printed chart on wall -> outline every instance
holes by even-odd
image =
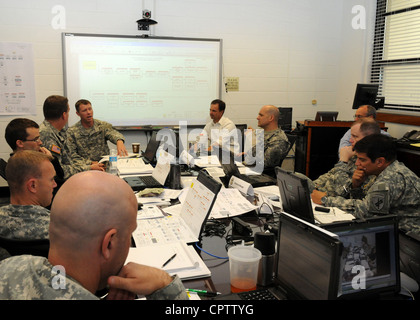
[[[0,42],[0,115],[13,115],[36,114],[35,96],[33,50],[32,45],[28,43],[18,43]]]

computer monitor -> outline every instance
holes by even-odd
[[[376,106],[377,104],[376,100],[379,87],[379,85],[377,84],[362,84],[358,83],[356,87],[356,89],[353,104],[352,109],[357,109],[361,106],[363,105],[367,105]]]
[[[338,116],[338,112],[324,111],[319,111],[316,113],[315,120],[316,121],[336,121]]]
[[[339,286],[340,275],[339,270],[342,245],[337,236],[314,225],[282,212],[279,217],[278,248],[275,278],[276,283],[280,290],[284,290],[288,299],[327,300],[333,300],[337,298]]]
[[[420,236],[413,232],[409,232],[405,233],[401,229],[399,235],[400,257],[400,267],[401,271],[418,282],[420,284]]]
[[[279,187],[280,194],[283,211],[297,217],[310,223],[315,223],[311,199],[311,193],[309,187],[308,180],[282,168],[276,166],[277,183]]]
[[[279,117],[278,124],[279,128],[280,128],[285,131],[291,131],[292,129],[292,116],[293,108],[280,107],[278,108],[279,112]]]
[[[358,220],[347,222],[335,223],[323,226],[325,229],[338,235],[340,240],[343,244],[343,252],[341,258],[341,289],[340,298],[345,299],[351,299],[376,298],[387,294],[394,295],[400,291],[399,243],[398,236],[398,219],[394,216],[384,216],[382,217],[369,218],[362,221]]]

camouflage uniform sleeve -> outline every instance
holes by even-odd
[[[174,275],[173,278],[172,282],[167,286],[156,291],[151,294],[145,297],[149,300],[189,300],[186,290],[180,279],[178,275]]]
[[[71,163],[75,168],[77,172],[89,170],[90,168],[91,161],[80,156],[78,152],[78,148],[75,137],[74,129],[72,128],[71,128],[67,130],[66,144],[67,151],[69,155],[69,163]]]
[[[104,122],[102,122],[102,126],[105,134],[105,138],[115,144],[116,144],[118,140],[126,141],[123,135],[124,134],[122,134],[114,128],[111,124]]]
[[[326,192],[328,196],[341,196],[346,197],[349,186],[351,182],[352,175],[354,171],[354,163],[345,163],[340,161],[335,165],[333,169],[322,175],[314,181],[315,186],[319,191]]]
[[[386,215],[390,213],[391,201],[391,192],[389,188],[386,183],[380,182],[381,183],[374,184],[367,192],[366,196],[362,199],[346,199],[340,196],[336,197],[327,197],[325,205],[331,207],[336,207],[348,212],[352,213],[355,217],[360,218],[365,218],[370,217],[376,215]]]
[[[332,197],[328,196],[324,206],[331,207],[335,207],[352,214],[358,218],[366,218],[370,216],[368,209],[367,200],[351,199],[347,199],[340,196],[336,196]]]
[[[90,167],[84,164],[83,161],[77,161],[77,157],[74,161],[70,156],[70,153],[67,145],[65,143],[64,148],[65,150],[62,157],[61,158],[61,165],[64,172],[64,179],[67,179],[73,175],[79,172],[85,171],[90,169]]]
[[[358,199],[362,199],[367,195],[367,190],[371,187],[377,177],[369,175],[360,188],[352,189],[352,178],[353,174],[356,169],[355,162],[357,157],[354,157],[347,163],[340,161],[328,172],[322,175],[314,181],[314,183],[318,191],[327,192],[327,196],[340,196],[346,198]]]
[[[40,134],[40,138],[42,142],[42,146],[51,151],[53,149],[53,145],[55,145],[60,146],[56,143],[55,142],[56,138],[54,133],[48,126],[43,123],[40,126],[39,130]]]
[[[288,149],[290,144],[287,138],[283,132],[278,131],[273,135],[264,140],[264,167],[274,167],[278,165],[287,155]]]
[[[2,223],[0,226],[0,231],[3,236],[10,239],[25,239],[29,240],[36,239],[48,239],[49,235],[49,229],[50,213],[48,209],[37,205],[13,205],[8,205],[0,208],[0,214]]]

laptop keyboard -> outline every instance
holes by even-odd
[[[256,289],[258,290],[244,292],[238,293],[238,296],[243,300],[279,300],[267,289]]]
[[[141,179],[146,185],[155,185],[157,183],[156,179],[152,176],[142,176]]]

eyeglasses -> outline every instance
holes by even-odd
[[[354,115],[354,118],[356,119],[360,119],[363,118],[368,116],[362,115]]]
[[[32,139],[27,139],[21,141],[26,142],[24,141],[32,142],[37,142],[41,141],[40,136],[37,137]]]

